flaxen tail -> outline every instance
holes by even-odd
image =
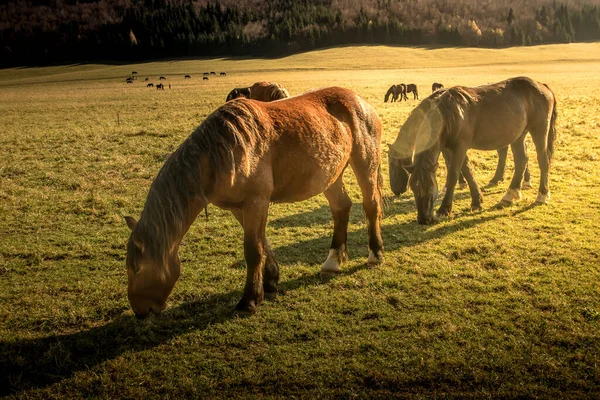
[[[549,162],[553,161],[552,160],[555,147],[556,139],[557,139],[556,126],[557,111],[556,106],[556,98],[554,98],[554,103],[552,113],[549,130],[548,135],[548,154]]]
[[[556,97],[550,88],[545,84],[544,84],[550,91],[553,96],[553,108],[550,123],[548,135],[547,147],[548,151],[548,159],[550,164],[552,162],[553,154],[555,149],[555,145],[557,137],[556,129],[557,109],[556,107],[557,105]]]

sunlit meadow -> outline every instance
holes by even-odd
[[[265,398],[597,398],[600,394],[600,246],[598,238],[600,203],[600,44],[589,43],[495,50],[374,47],[337,48],[274,59],[203,59],[164,61],[129,65],[78,65],[0,70],[0,395],[28,398],[69,397],[178,398],[182,397]],[[165,159],[224,100],[229,90],[263,80],[279,82],[293,95],[318,87],[339,85],[354,90],[375,107],[383,122],[382,164],[387,201],[383,223],[385,265],[367,268],[367,233],[358,187],[350,170],[345,178],[353,204],[348,239],[350,259],[339,276],[322,281],[318,271],[328,252],[333,226],[325,198],[321,195],[302,203],[272,205],[267,232],[281,268],[280,297],[263,303],[256,315],[243,319],[232,314],[246,278],[241,229],[230,213],[210,206],[208,219],[198,218],[181,245],[182,274],[162,315],[136,320],[126,298],[125,245],[129,232],[123,217],[140,215],[149,186]],[[388,183],[387,148],[417,101],[383,103],[386,88],[395,83],[417,83],[422,99],[431,92],[431,83],[477,85],[523,75],[548,84],[558,99],[558,140],[550,177],[551,200],[547,206],[533,206],[537,190],[525,191],[523,200],[510,207],[496,208],[512,172],[512,157],[503,183],[485,190],[484,210],[471,213],[468,190],[457,190],[453,217],[431,226],[418,226],[412,194],[393,197]],[[481,186],[491,180],[497,160],[496,152],[469,152]],[[540,179],[532,143],[528,146],[534,188]],[[161,74],[167,78],[164,91],[146,87],[145,77],[155,84]],[[140,77],[130,86],[123,81],[135,69]],[[206,82],[200,78],[204,71],[216,71]],[[437,181],[442,182],[446,173],[442,163]]]

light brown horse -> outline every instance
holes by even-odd
[[[152,184],[139,223],[129,216],[125,219],[132,230],[127,247],[128,297],[133,310],[138,317],[163,310],[168,296],[180,274],[178,251],[181,240],[199,213],[210,203],[232,212],[244,229],[244,252],[247,265],[247,277],[242,297],[235,309],[243,313],[253,313],[265,296],[272,297],[277,294],[279,270],[265,233],[269,204],[275,202],[298,202],[323,192],[329,203],[334,219],[334,232],[329,254],[321,269],[323,273],[340,272],[340,266],[347,258],[346,245],[347,227],[352,203],[344,188],[343,173],[347,165],[351,166],[362,192],[364,210],[368,221],[369,245],[369,265],[383,262],[380,226],[382,213],[381,198],[380,149],[381,123],[374,109],[356,94],[347,89],[332,87],[275,102],[262,102],[246,99],[228,102],[211,114],[166,161]]]
[[[231,91],[226,98],[226,102],[236,98],[243,97],[260,101],[268,102],[290,97],[288,92],[281,84],[264,81],[262,82],[257,82],[249,88],[236,88]]]
[[[437,213],[438,217],[451,214],[453,195],[458,175],[462,171],[469,185],[472,198],[472,210],[481,208],[482,195],[466,160],[466,153],[469,148],[481,150],[498,150],[510,145],[514,154],[515,170],[509,189],[501,201],[510,202],[521,199],[520,188],[527,162],[525,143],[526,133],[530,133],[536,148],[541,175],[537,203],[546,203],[549,197],[548,175],[556,138],[556,101],[553,92],[545,85],[524,77],[519,77],[493,84],[470,88],[459,86],[448,89],[441,89],[433,93],[412,111],[393,145],[395,158],[399,159],[407,157],[410,161],[415,150],[414,164],[404,168],[411,173],[409,184],[416,198],[419,224],[433,222],[433,206],[437,193],[437,183],[435,177],[439,155],[442,150],[448,152],[450,160],[446,182],[447,190]],[[402,174],[400,162],[390,166],[396,176]]]

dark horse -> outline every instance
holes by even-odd
[[[416,84],[407,84],[406,87],[406,89],[403,94],[404,100],[408,100],[407,95],[407,93],[413,93],[413,99],[418,99],[418,90]]]
[[[387,104],[390,94],[392,96],[391,101],[392,102],[396,102],[399,98],[401,102],[404,94],[407,87],[403,84],[400,84],[396,85],[392,85],[388,90],[385,95],[384,100]]]
[[[410,159],[416,150],[414,164],[404,168],[411,174],[409,183],[414,194],[417,206],[419,223],[429,223],[433,221],[433,207],[437,192],[436,171],[441,150],[448,151],[450,162],[446,183],[447,190],[437,213],[438,217],[451,214],[454,189],[460,172],[464,174],[469,185],[472,199],[471,209],[480,209],[482,200],[481,192],[466,161],[466,153],[469,148],[484,150],[502,149],[510,145],[514,154],[515,172],[508,190],[502,200],[509,203],[521,198],[520,189],[527,162],[525,143],[526,133],[530,133],[536,148],[541,175],[536,203],[546,203],[550,196],[548,185],[548,174],[556,138],[556,102],[554,94],[548,86],[524,77],[519,77],[493,84],[471,88],[459,86],[436,91],[412,111],[393,145],[395,154]],[[395,171],[389,175],[401,174],[394,164]]]
[[[237,98],[242,97],[256,100],[266,102],[277,100],[290,97],[288,92],[281,84],[264,81],[262,82],[256,82],[253,86],[245,88],[236,88],[231,91],[226,98],[226,102]]]
[[[439,83],[433,83],[432,86],[432,93],[439,89],[440,89],[444,88],[443,84]]]
[[[369,264],[383,263],[383,245],[380,228],[382,214],[380,160],[381,122],[374,109],[351,90],[333,87],[318,90],[277,102],[263,102],[247,99],[228,102],[212,113],[166,161],[151,186],[139,222],[131,217],[126,217],[127,224],[132,231],[127,246],[128,297],[135,315],[142,316],[164,309],[169,295],[180,274],[179,244],[198,214],[210,203],[232,212],[244,229],[244,253],[247,265],[247,277],[242,297],[235,309],[243,313],[253,313],[264,298],[276,296],[279,277],[278,265],[265,234],[269,204],[276,202],[299,202],[323,192],[329,203],[334,221],[334,232],[329,254],[321,269],[323,273],[340,272],[340,266],[347,258],[346,241],[351,202],[343,184],[343,171],[350,164],[361,189],[369,236]]]

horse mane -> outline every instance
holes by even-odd
[[[140,242],[155,266],[159,269],[158,273],[164,280],[169,272],[167,267],[169,253],[182,235],[182,231],[187,228],[191,215],[192,202],[199,197],[207,204],[206,194],[211,190],[211,183],[218,177],[230,172],[236,168],[234,154],[240,151],[247,156],[261,139],[261,134],[266,128],[263,121],[264,117],[260,109],[250,101],[242,99],[238,101],[226,103],[210,115],[181,145],[166,161],[151,185],[140,220],[136,226],[133,235],[135,241]],[[203,171],[201,161],[205,157],[208,161],[209,171]],[[208,176],[210,182],[202,181]]]
[[[435,171],[438,165],[439,151],[439,146],[432,146],[415,155],[415,160],[413,166],[413,170],[410,175],[409,182],[410,187],[416,195],[425,195],[421,190],[425,187],[429,187],[432,185],[425,185],[426,181],[435,180]]]

